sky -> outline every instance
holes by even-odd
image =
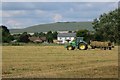
[[[120,0],[0,0],[3,2],[118,2]]]
[[[118,7],[118,3],[116,2],[8,2],[5,0],[6,2],[4,2],[0,3],[1,6],[2,4],[0,11],[0,18],[2,18],[2,20],[0,20],[0,24],[7,26],[10,30],[11,29],[15,28],[13,29],[23,28],[35,25],[42,24],[50,23],[61,22],[70,22],[77,21],[75,22],[88,21],[93,21],[93,19],[98,18],[101,14],[106,13],[107,13],[112,10],[116,9]]]

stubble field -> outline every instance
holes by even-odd
[[[5,78],[101,78],[117,78],[118,76],[118,48],[117,46],[111,50],[102,50],[98,49],[92,50],[93,49],[85,50],[75,50],[69,51],[64,48],[64,46],[3,46],[2,49],[2,77]]]

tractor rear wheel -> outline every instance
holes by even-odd
[[[73,47],[72,46],[68,46],[67,49],[68,50],[73,50]]]
[[[78,47],[80,51],[81,50],[87,50],[88,46],[84,43],[80,43]]]

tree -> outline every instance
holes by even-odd
[[[72,31],[68,31],[68,33],[72,33]]]
[[[39,35],[38,31],[37,33],[36,31],[33,35],[33,36],[38,37]]]
[[[15,40],[19,41],[19,38],[21,34],[13,34],[13,36]]]
[[[39,37],[45,37],[46,34],[42,32],[40,32],[39,35]]]
[[[9,30],[6,26],[2,25],[1,24],[0,29],[2,32],[2,42],[4,42],[8,43],[13,40],[14,40],[14,37],[11,35],[10,34]]]
[[[57,34],[56,30],[54,33],[53,31],[53,38],[56,39],[57,39],[58,32]]]
[[[86,30],[79,30],[76,32],[76,36],[79,37],[84,37],[84,40],[87,42],[89,42],[92,36],[90,33],[90,31],[89,31],[85,29]]]
[[[105,41],[109,41],[110,40],[112,42],[116,42],[114,43],[118,42],[117,43],[120,41],[119,37],[120,39],[120,33],[118,29],[120,28],[118,28],[120,25],[119,23],[120,19],[120,13],[119,15],[120,9],[116,9],[113,11],[108,12],[110,13],[105,13],[99,16],[101,17],[94,19],[93,23],[93,27],[95,30],[95,38],[96,40]]]
[[[51,31],[48,31],[46,35],[48,43],[53,43],[53,35]]]
[[[28,43],[29,41],[29,36],[26,31],[25,33],[24,31],[24,33],[20,35],[19,39],[19,43],[20,42]]]
[[[87,35],[88,31],[89,30],[78,30],[76,34],[77,37],[85,37]]]

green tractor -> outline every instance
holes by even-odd
[[[76,48],[80,50],[87,50],[88,46],[88,45],[83,39],[83,37],[76,37],[75,40],[74,40],[66,45],[65,48],[66,46],[67,50],[74,50]]]

